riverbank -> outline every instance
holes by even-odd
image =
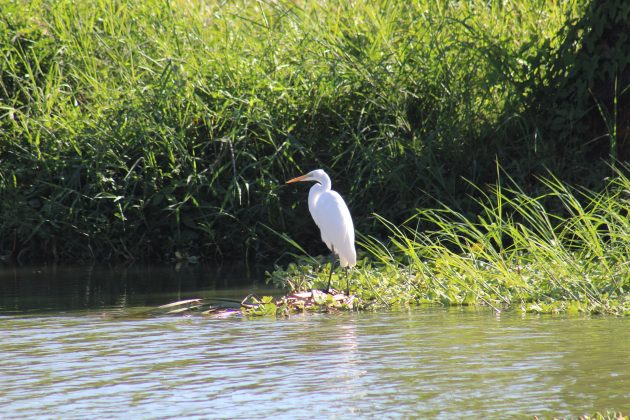
[[[627,213],[630,208],[630,180],[620,173],[609,181],[601,194],[574,188],[553,178],[542,180],[547,188],[536,196],[527,195],[515,184],[494,187],[478,203],[482,209],[479,215],[468,216],[447,208],[436,210],[421,210],[401,227],[379,218],[391,232],[387,241],[363,234],[358,241],[363,251],[362,259],[349,276],[352,291],[358,297],[353,306],[364,308],[402,307],[427,304],[453,306],[481,305],[500,311],[508,309],[539,313],[630,314],[630,220]],[[285,289],[302,290],[326,287],[330,265],[322,267],[305,258],[302,264],[293,264],[269,274],[270,282]],[[346,280],[340,269],[333,277],[333,285],[340,289],[345,288]],[[417,227],[431,225],[426,231]]]
[[[306,208],[306,189],[283,187],[286,180],[316,167],[327,169],[334,187],[347,201],[359,235],[360,262],[350,278],[364,306],[398,306],[422,304],[475,305],[538,312],[628,313],[628,184],[626,162],[630,160],[628,44],[622,36],[628,4],[620,1],[566,2],[372,2],[357,0],[334,2],[149,2],[1,2],[0,34],[0,259],[14,264],[150,262],[181,263],[228,260],[275,262],[285,267],[270,275],[275,285],[322,287],[320,263],[289,265],[298,255],[317,255],[325,251]]]

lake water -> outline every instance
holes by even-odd
[[[284,319],[211,318],[202,316],[145,316],[147,309],[176,300],[199,297],[223,306],[237,306],[237,301],[254,290],[264,294],[264,283],[228,271],[155,269],[151,270],[78,270],[7,270],[0,273],[0,418],[168,418],[181,417],[232,418],[273,417],[288,418],[473,417],[572,416],[609,410],[630,412],[630,320],[624,318],[543,316],[503,313],[499,315],[485,309],[430,308],[393,312],[300,315]],[[238,289],[227,287],[237,282]]]

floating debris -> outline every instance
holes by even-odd
[[[215,318],[226,318],[236,316],[241,316],[242,314],[241,310],[232,308],[219,308],[215,307],[201,312],[201,315],[208,316]]]
[[[194,310],[198,310],[203,303],[202,299],[190,299],[186,300],[174,302],[164,305],[158,307],[157,310],[163,310],[173,308],[165,313],[167,315],[178,314]]]
[[[218,307],[206,302],[202,299],[189,299],[187,300],[177,301],[160,306],[151,312],[152,315],[187,315],[198,314],[211,317],[220,318],[225,318],[233,316],[241,316],[242,314],[240,309],[234,308]]]
[[[191,299],[174,302],[160,306],[151,312],[155,315],[185,315],[196,314],[216,318],[225,318],[244,315],[251,316],[287,316],[293,313],[314,312],[330,312],[346,310],[350,310],[355,307],[356,299],[355,295],[348,295],[332,289],[329,293],[315,289],[308,291],[292,292],[287,295],[275,299],[271,296],[260,297],[253,294],[246,296],[240,303],[240,308],[229,308],[213,306],[200,299]]]

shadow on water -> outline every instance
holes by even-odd
[[[211,301],[215,305],[223,307],[238,307],[242,298],[250,293],[275,292],[264,282],[264,269],[258,268],[248,271],[241,264],[217,267],[191,266],[173,267],[138,266],[126,267],[59,267],[29,268],[17,267],[0,269],[0,314],[38,313],[83,310],[110,309],[123,309],[159,306],[173,301],[198,298]]]

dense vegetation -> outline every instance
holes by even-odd
[[[0,1],[0,256],[25,262],[41,259],[67,261],[151,260],[241,258],[274,261],[288,248],[285,241],[271,231],[285,232],[313,253],[324,252],[305,207],[305,189],[283,187],[284,180],[319,166],[330,172],[335,187],[348,199],[359,231],[384,239],[388,233],[373,212],[397,226],[421,208],[437,208],[443,203],[463,217],[485,211],[478,198],[497,180],[496,162],[528,193],[537,195],[545,186],[537,176],[551,173],[573,184],[602,189],[614,158],[624,158],[627,149],[628,23],[630,8],[624,0],[550,2],[542,0],[444,2],[428,0],[405,2],[351,0],[310,2],[97,1]],[[423,228],[441,224],[433,218],[419,218]]]
[[[499,185],[490,193],[479,199],[481,211],[473,218],[448,208],[421,210],[400,227],[383,220],[390,230],[390,239],[387,243],[375,237],[364,237],[359,241],[366,257],[351,273],[352,290],[357,297],[354,307],[386,307],[422,304],[457,305],[485,305],[499,311],[508,308],[518,308],[523,311],[548,313],[553,312],[630,314],[630,217],[630,179],[619,172],[600,194],[572,188],[556,179],[541,180],[545,185],[543,192],[535,196],[528,195],[511,182],[508,187]],[[269,276],[276,285],[289,289],[306,290],[325,287],[328,280],[329,267],[322,269],[320,264],[306,260],[298,265],[292,264],[286,269],[278,269]],[[338,290],[344,289],[347,281],[341,273],[336,273],[334,285]],[[425,230],[418,227],[428,223],[434,228]]]

